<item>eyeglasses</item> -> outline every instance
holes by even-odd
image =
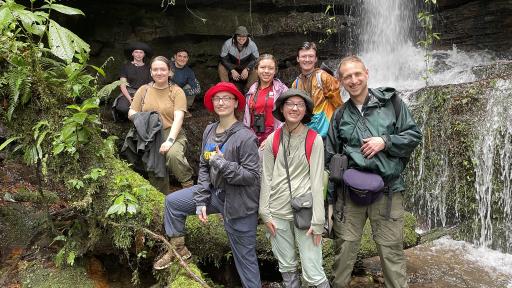
[[[212,101],[215,103],[220,103],[221,100],[224,103],[229,103],[236,99],[232,97],[216,97],[218,96],[214,97],[213,96]]]
[[[290,101],[285,101],[284,104],[285,107],[289,109],[292,109],[296,106],[298,110],[304,110],[306,106],[304,102],[295,103]]]

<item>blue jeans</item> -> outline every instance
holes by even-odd
[[[236,267],[242,282],[243,287],[252,288],[261,288],[260,276],[256,252],[256,230],[258,218],[257,212],[244,217],[235,219],[228,219],[224,218],[224,226],[232,249]],[[201,187],[197,185],[183,189],[167,195],[165,199],[164,222],[166,234],[171,237],[176,237],[183,236],[185,232],[185,223],[187,215],[195,215],[196,209],[196,205],[194,199],[194,192]],[[210,202],[207,206],[207,214],[219,213],[223,214],[224,208],[224,202],[219,198],[217,194],[212,192]]]

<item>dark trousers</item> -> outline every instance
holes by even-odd
[[[232,220],[224,218],[225,229],[228,237],[233,254],[236,267],[242,283],[243,287],[252,288],[261,288],[260,276],[256,252],[256,236],[257,212],[245,217]],[[185,231],[185,223],[187,215],[195,215],[196,209],[196,205],[194,199],[194,193],[200,186],[196,185],[191,187],[183,189],[167,195],[165,199],[164,222],[166,234],[171,237],[183,236]],[[214,193],[212,193],[211,200],[207,207],[207,214],[219,213],[223,214],[224,208],[224,202]],[[245,225],[250,222],[252,225]]]

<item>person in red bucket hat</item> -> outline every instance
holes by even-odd
[[[204,99],[204,105],[210,112],[214,112],[214,104],[212,99],[217,93],[222,92],[232,93],[231,94],[236,97],[237,102],[237,110],[242,112],[245,108],[245,98],[242,94],[233,83],[227,82],[219,82],[214,86],[209,89],[205,94]]]
[[[184,258],[190,257],[191,254],[185,246],[185,222],[188,215],[196,214],[201,222],[207,223],[209,214],[220,212],[223,216],[225,229],[230,242],[236,267],[243,287],[257,288],[261,287],[260,275],[256,251],[256,231],[258,220],[258,212],[260,188],[260,172],[258,148],[258,140],[252,130],[239,121],[235,115],[236,110],[241,111],[245,110],[245,98],[232,83],[222,82],[210,88],[206,93],[204,99],[205,107],[216,114],[220,120],[207,126],[203,134],[202,148],[199,168],[197,185],[177,191],[166,196],[165,203],[164,225],[166,234],[174,245],[178,253]],[[159,258],[154,264],[154,269],[158,270],[168,268],[175,257],[173,253],[169,251]]]

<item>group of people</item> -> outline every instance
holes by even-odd
[[[134,123],[138,133],[156,135],[153,151],[144,155],[150,181],[158,186],[157,175],[155,150],[181,183],[184,189],[168,194],[165,199],[164,220],[165,232],[181,257],[187,259],[192,255],[185,245],[185,222],[188,215],[197,215],[200,221],[207,222],[209,214],[220,213],[232,250],[234,259],[243,287],[261,287],[256,248],[256,230],[259,217],[264,223],[285,287],[301,287],[299,260],[304,284],[316,287],[331,287],[322,267],[322,237],[332,229],[336,251],[332,287],[344,287],[348,285],[359,247],[364,224],[369,217],[382,264],[386,287],[407,287],[406,262],[402,247],[404,210],[402,195],[405,189],[401,174],[411,154],[423,136],[415,123],[408,108],[393,88],[368,89],[368,70],[358,56],[349,56],[341,60],[335,77],[317,67],[317,49],[314,42],[306,42],[298,48],[296,56],[301,72],[289,88],[276,78],[278,62],[271,54],[259,54],[245,27],[238,27],[234,36],[223,45],[218,71],[222,81],[207,90],[203,98],[205,108],[217,115],[218,121],[207,126],[203,133],[197,184],[193,185],[191,168],[184,156],[187,141],[181,127],[187,114],[187,93],[171,80],[172,63],[162,56],[154,57],[150,64],[151,83],[140,86],[132,99],[124,96],[130,102],[128,116]],[[167,269],[175,257],[172,251],[166,251],[154,262],[154,269]],[[247,91],[245,95],[230,81],[247,80]],[[343,104],[339,84],[348,92],[350,99]],[[140,55],[133,51],[133,67],[138,67]],[[161,134],[138,130],[142,129],[160,127]],[[186,66],[186,61],[179,63],[176,52],[174,69]],[[153,117],[161,123],[146,125]],[[139,135],[139,142],[148,143],[144,135]],[[164,184],[160,191],[168,193]],[[233,56],[238,65],[231,65]]]

